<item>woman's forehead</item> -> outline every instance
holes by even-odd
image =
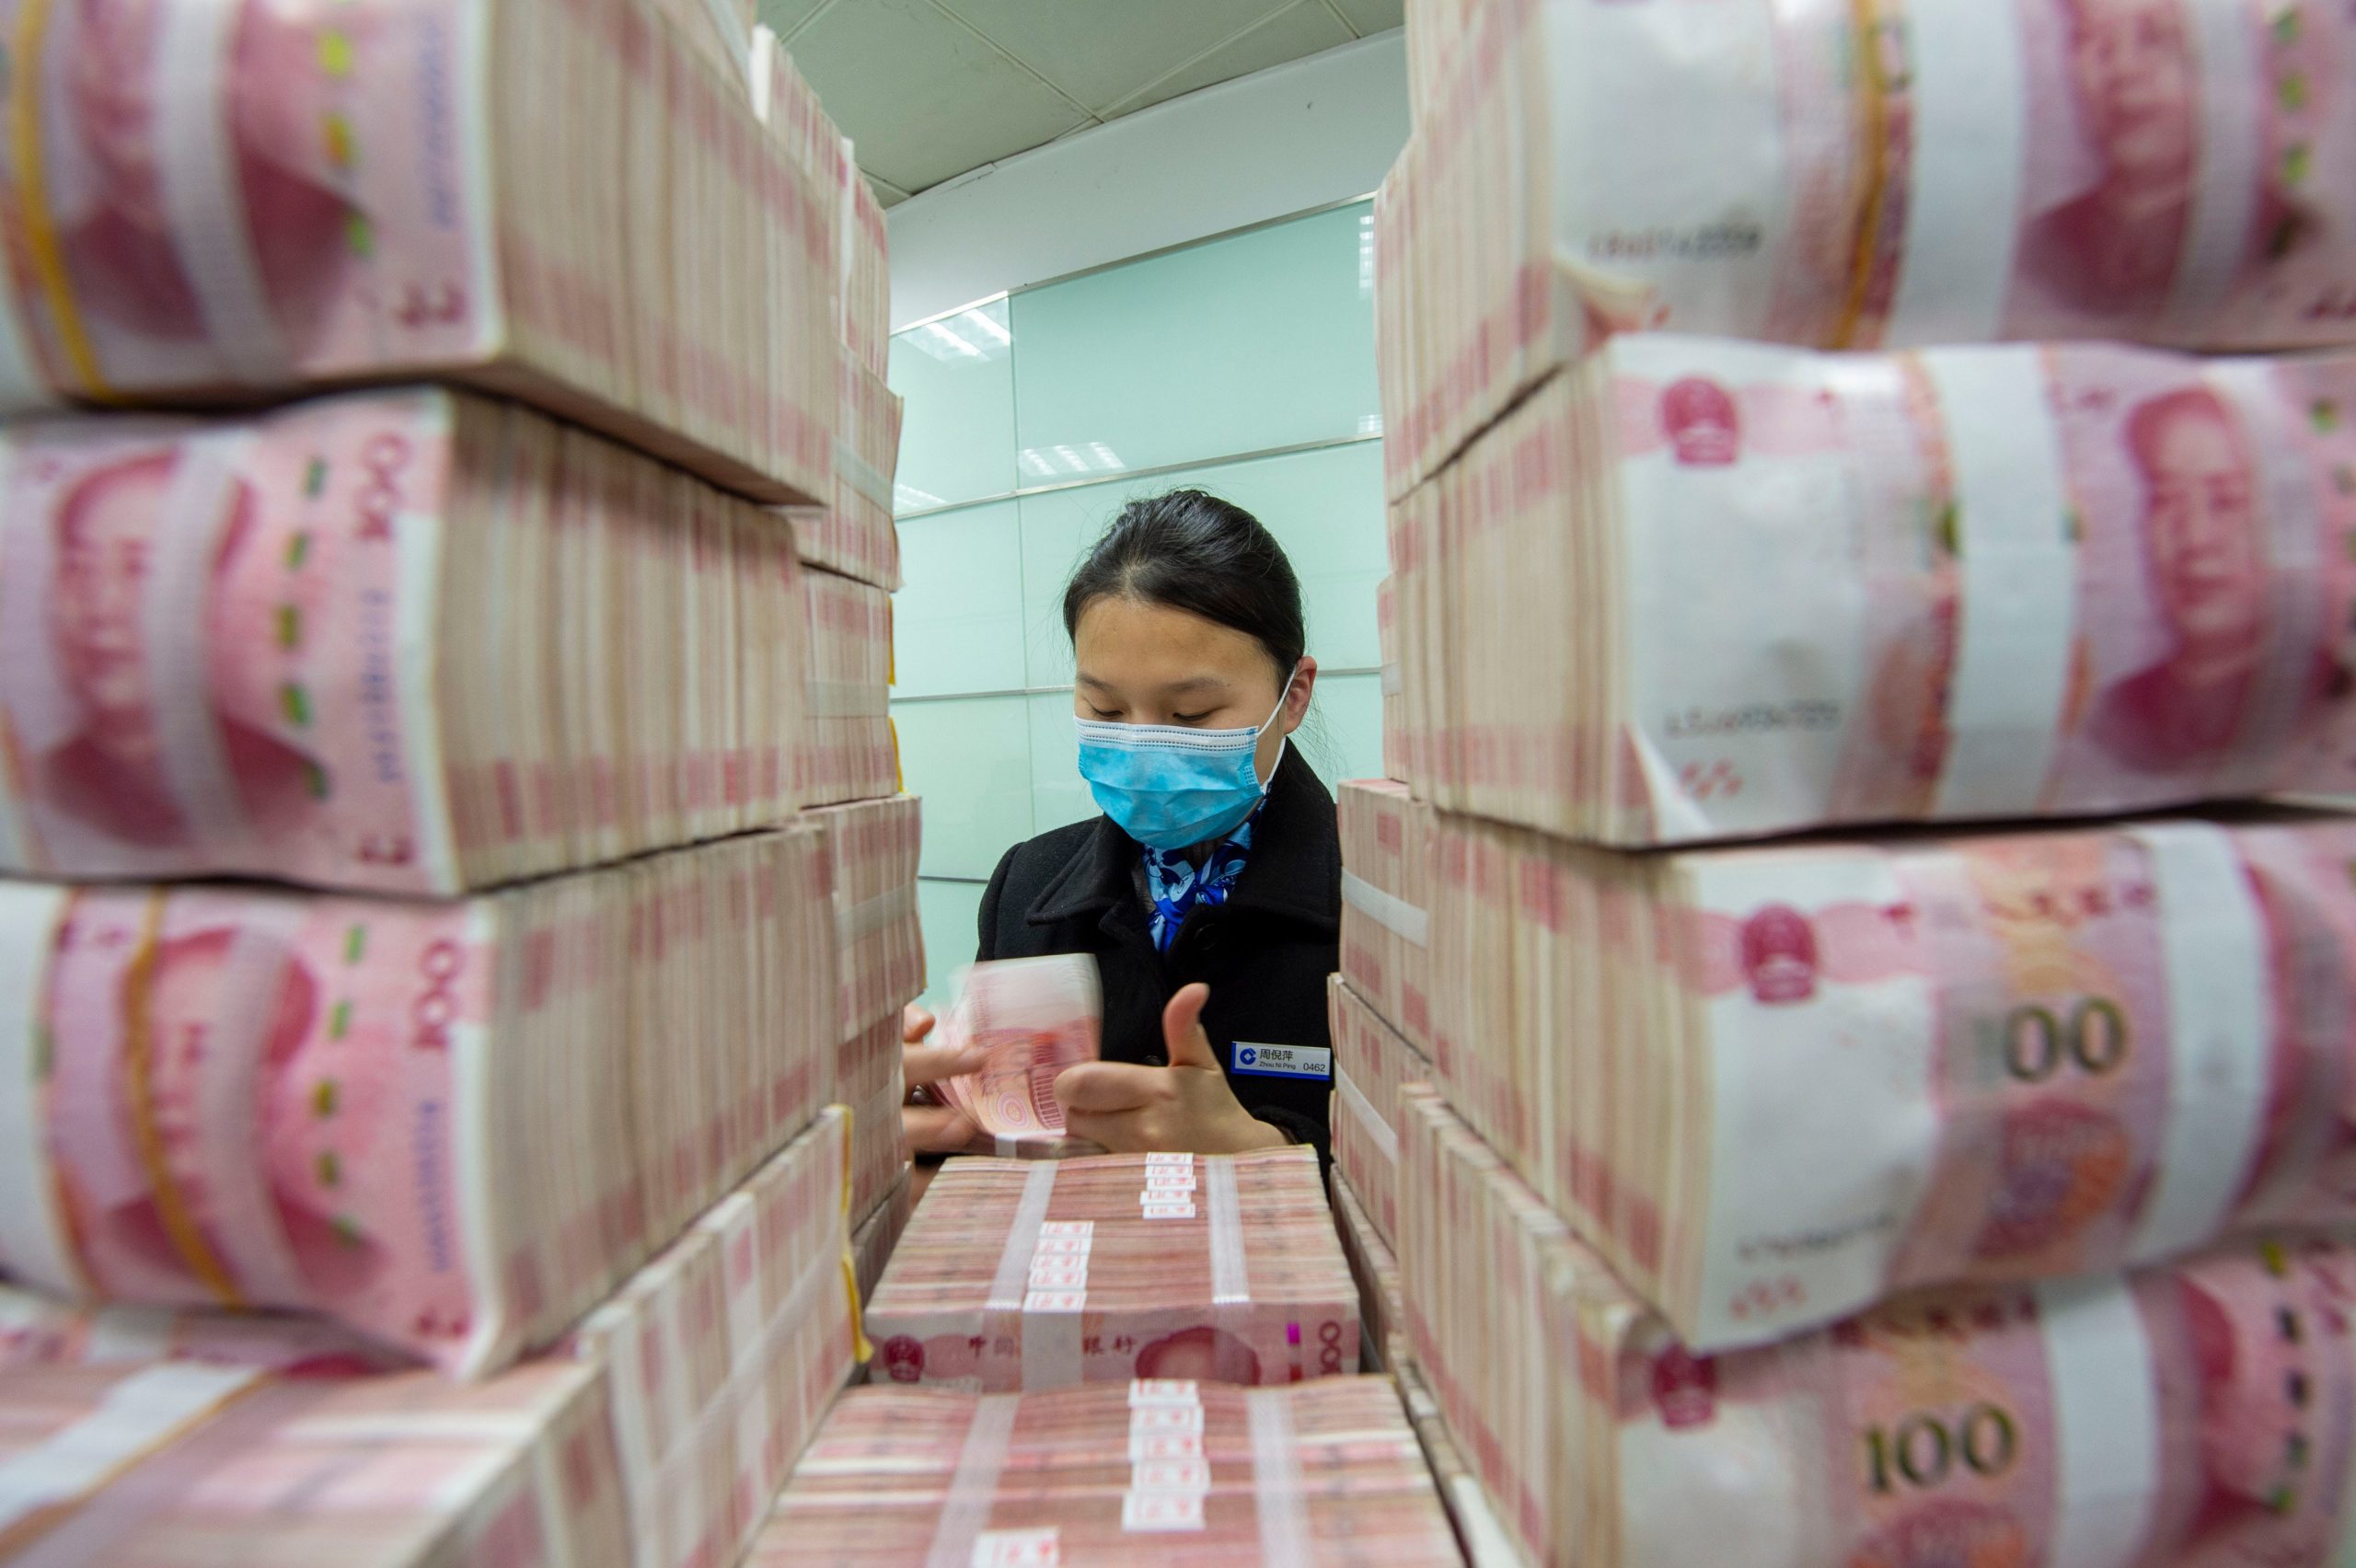
[[[1084,608],[1075,628],[1075,651],[1082,674],[1108,682],[1175,682],[1209,674],[1238,682],[1266,674],[1268,658],[1256,638],[1181,608],[1106,595]]]

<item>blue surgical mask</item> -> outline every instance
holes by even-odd
[[[1265,725],[1211,731],[1177,726],[1138,725],[1074,718],[1079,740],[1079,767],[1099,806],[1131,837],[1150,847],[1170,852],[1219,837],[1242,824],[1267,791],[1254,767],[1257,744]],[[1281,711],[1294,679],[1290,676],[1268,723]]]

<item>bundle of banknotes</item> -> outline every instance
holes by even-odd
[[[19,1568],[218,1562],[382,1568],[635,1568],[605,1376],[597,1367],[553,1358],[532,1363],[481,1384],[463,1386],[424,1370],[369,1376],[274,1377],[258,1368],[173,1361],[20,1367],[0,1371],[0,1458],[12,1482],[0,1498],[0,1562]]]
[[[1403,672],[1399,643],[1398,607],[1394,580],[1386,575],[1378,584],[1376,602],[1381,699],[1380,748],[1386,776],[1397,779],[1406,778],[1408,730]]]
[[[315,1312],[466,1377],[486,1375],[559,1333],[774,1151],[829,1098],[833,947],[815,830],[796,826],[452,902],[411,903],[238,886],[77,886],[0,882],[0,1124],[22,1130],[0,1149],[0,1273],[61,1297],[156,1304],[272,1308]]]
[[[839,1400],[795,1472],[748,1562],[752,1568],[898,1568],[914,1562],[993,1568],[1147,1568],[1210,1563],[1264,1568],[1436,1568],[1461,1561],[1428,1470],[1390,1378],[1327,1378],[1290,1388],[1244,1389],[1174,1378],[1015,1395],[977,1395],[929,1389],[857,1388]]]
[[[569,1337],[572,1355],[606,1367],[617,1453],[629,1520],[632,1568],[698,1568],[737,1562],[763,1523],[768,1505],[838,1389],[850,1379],[859,1349],[848,1222],[847,1114],[836,1106],[697,1222],[685,1237],[635,1275]]]
[[[1397,1181],[1399,1090],[1405,1084],[1436,1082],[1432,1064],[1402,1038],[1356,987],[1355,982],[1339,974],[1329,976],[1328,1016],[1334,1054],[1334,1087],[1329,1122],[1334,1170],[1357,1193],[1380,1237],[1394,1243],[1397,1236]]]
[[[1421,1052],[1429,1049],[1431,972],[1429,925],[1437,831],[1432,805],[1412,798],[1405,785],[1388,780],[1346,780],[1335,789],[1342,851],[1341,971],[1369,1002]]]
[[[2273,791],[2356,793],[2356,353],[2211,361],[2112,345],[1983,346],[1896,355],[1837,355],[1651,333],[1623,337],[1538,392],[1392,513],[1411,783],[1441,805],[1577,837],[1629,846],[1758,836],[1824,824],[2128,812]]]
[[[908,1170],[908,1161],[900,1126],[904,1088],[901,1067],[903,1050],[899,1020],[896,1014],[880,1019],[836,1048],[834,1097],[851,1113],[851,1219],[854,1226],[864,1222]]]
[[[862,1039],[879,1020],[893,1020],[923,989],[925,959],[916,889],[921,841],[921,801],[915,796],[885,792],[883,797],[807,813],[800,819],[818,828],[827,867],[821,886],[830,906],[839,968],[833,1034],[842,1043]]]
[[[2356,1215],[2356,1090],[2346,1026],[2356,979],[2356,816],[2289,814],[2224,824],[2188,820],[1630,856],[1444,816],[1435,971],[1442,977],[1436,1067],[1448,1100],[1698,1349],[1761,1343],[1921,1286],[2040,1279],[2156,1262],[2235,1233],[2346,1227]]]
[[[228,1312],[212,1309],[72,1302],[0,1283],[0,1375],[21,1368],[51,1366],[129,1367],[157,1361],[183,1361],[305,1376],[342,1376],[408,1369],[419,1365],[415,1358],[327,1320],[284,1312]]]
[[[904,1165],[870,1214],[851,1236],[853,1266],[860,1300],[872,1297],[908,1221],[913,1208],[913,1182]]]
[[[1333,1209],[1344,1253],[1358,1290],[1365,1368],[1397,1375],[1412,1359],[1406,1340],[1403,1282],[1394,1249],[1377,1229],[1364,1203],[1338,1172],[1332,1185]]]
[[[790,536],[762,511],[653,460],[517,406],[434,388],[346,394],[226,421],[98,415],[16,423],[0,435],[0,730],[11,765],[0,778],[0,870],[82,878],[239,873],[378,893],[451,893],[767,824],[791,812],[803,743],[805,608]]]
[[[830,502],[838,395],[839,142],[784,56],[765,123],[745,68],[710,60],[665,6],[637,0],[358,0],[323,11],[190,0],[12,6],[12,103],[18,131],[0,162],[0,218],[9,259],[0,313],[0,408],[21,409],[68,398],[161,404],[281,396],[307,386],[424,376],[456,379],[539,404],[765,502]]]
[[[835,494],[827,507],[785,508],[804,561],[893,591],[902,584],[894,514],[893,485],[903,416],[902,398],[890,392],[881,376],[855,363],[844,349],[840,381]]]
[[[879,1378],[997,1393],[1143,1378],[1201,1378],[1242,1384],[1277,1383],[1357,1371],[1360,1353],[1357,1292],[1336,1236],[1313,1151],[1299,1147],[1230,1156],[1113,1155],[1053,1161],[963,1158],[947,1162],[925,1192],[865,1316]]]
[[[857,1332],[845,1254],[843,1115],[830,1111],[627,1283],[550,1355],[468,1389],[412,1370],[326,1323],[275,1315],[66,1307],[8,1290],[0,1298],[0,1452],[12,1483],[0,1491],[0,1560],[14,1564],[213,1562],[534,1565],[614,1563],[637,1568],[699,1568],[736,1561],[853,1363]]]
[[[1501,1525],[1479,1479],[1468,1464],[1422,1369],[1411,1361],[1393,1374],[1403,1402],[1469,1568],[1527,1568],[1527,1562]]]
[[[1790,6],[1765,0],[1483,0],[1422,30],[1447,52],[1408,147],[1384,183],[1376,211],[1377,328],[1389,479],[1394,495],[1430,474],[1524,391],[1614,330],[1652,327],[1826,348],[1867,349],[1995,340],[2115,340],[2221,351],[2311,347],[2356,340],[2356,20],[2336,0],[1874,0],[1854,6]]]
[[[821,570],[801,572],[805,621],[804,733],[802,799],[805,804],[817,805],[894,795],[902,788],[897,744],[887,708],[893,672],[892,605],[886,590]]]
[[[2247,1243],[2125,1274],[1912,1296],[1776,1345],[1716,1355],[1695,1353],[1644,1306],[1429,1092],[1410,1091],[1403,1271],[1415,1354],[1465,1451],[1526,1560],[1634,1568],[1738,1562],[1750,1568],[1815,1568],[1822,1563],[2068,1562],[2111,1568],[2342,1562],[2356,1520],[2356,1345],[2350,1332],[2356,1258],[2340,1243]]]
[[[1064,1158],[1078,1153],[1103,1153],[1102,1147],[1068,1136],[1063,1108],[1055,1092],[1055,1081],[1068,1067],[1099,1058],[1103,1003],[1094,955],[1082,953],[976,963],[958,973],[953,1003],[941,1016],[933,1043],[945,1050],[983,1052],[982,1066],[935,1084],[932,1094],[945,1106],[964,1113],[976,1129],[975,1151],[1010,1158]]]

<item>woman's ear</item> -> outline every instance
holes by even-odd
[[[1295,732],[1303,721],[1309,709],[1319,667],[1313,657],[1304,655],[1300,661],[1285,698],[1281,716],[1282,732],[1288,735]]]

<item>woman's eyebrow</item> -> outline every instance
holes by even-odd
[[[1189,677],[1172,683],[1162,688],[1164,695],[1176,695],[1226,688],[1229,683],[1223,678],[1213,674],[1206,674]]]

